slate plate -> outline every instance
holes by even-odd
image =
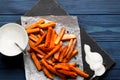
[[[90,70],[89,66],[85,61],[85,55],[84,51],[83,46],[85,43],[90,45],[92,47],[92,51],[96,51],[100,53],[102,56],[104,60],[103,60],[105,64],[107,70],[109,70],[115,63],[113,59],[103,50],[102,50],[94,40],[81,28],[80,31],[81,29],[80,33],[81,31],[81,37],[82,51],[82,57],[83,61],[84,71],[88,72],[90,75],[91,76],[93,75],[93,71]],[[40,0],[31,10],[25,13],[25,16],[38,16],[53,15],[68,15],[68,13],[67,13],[53,0]],[[94,79],[97,80],[101,77],[97,77],[97,78]],[[20,23],[20,21],[17,22]],[[85,80],[87,80],[86,78]]]

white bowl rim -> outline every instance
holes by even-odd
[[[13,25],[13,27],[20,27],[18,28],[22,30],[23,33],[24,31],[26,43],[25,44],[24,49],[27,47],[28,43],[28,35],[24,27],[19,24],[15,23],[8,23],[6,24],[5,24],[0,27],[0,31],[5,28],[9,26],[9,25]],[[0,53],[6,56],[16,56],[20,54],[21,53],[23,52],[21,50],[20,52],[13,55],[8,55],[6,54],[1,51],[0,52]]]

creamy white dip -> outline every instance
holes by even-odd
[[[101,55],[97,52],[92,52],[90,46],[86,44],[84,44],[85,58],[86,62],[89,64],[90,68],[90,69],[94,71],[94,74],[92,78],[94,78],[96,76],[100,76],[104,74],[105,70],[105,68],[103,64],[103,59]]]

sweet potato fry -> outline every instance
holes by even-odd
[[[36,28],[32,29],[28,29],[26,30],[28,34],[35,33],[39,32],[41,30],[39,28]]]
[[[67,70],[62,69],[60,70],[56,70],[59,72],[65,75],[69,76],[73,78],[76,78],[77,76],[77,74],[75,72]]]
[[[36,56],[41,59],[45,56],[42,55],[37,53]]]
[[[50,45],[51,38],[52,32],[52,28],[50,27],[49,26],[48,30],[45,42],[45,47],[49,47]]]
[[[67,62],[74,56],[78,53],[78,50],[76,49],[74,49],[70,56],[71,57],[69,57]]]
[[[38,71],[40,71],[42,68],[39,61],[36,56],[34,52],[32,52],[31,55],[31,57]]]
[[[47,55],[42,51],[36,47],[32,46],[30,47],[36,52],[42,55],[43,56]]]
[[[40,29],[40,35],[42,36],[45,32],[44,33],[43,29]]]
[[[55,45],[56,45],[60,42],[62,38],[65,33],[66,29],[63,27],[62,27],[55,41]]]
[[[59,61],[60,50],[55,53],[53,58],[57,61]]]
[[[41,35],[39,34],[35,35],[38,37],[36,38],[41,38]]]
[[[56,51],[60,49],[62,45],[61,41],[56,47],[55,45],[55,48],[50,51],[44,58],[48,58],[53,55]]]
[[[42,59],[41,62],[49,71],[59,76],[64,80],[66,80],[66,77],[60,73],[56,71],[56,69],[50,65],[44,60],[46,59]]]
[[[54,30],[52,30],[51,42],[50,43],[50,48],[52,48],[56,45],[54,43],[57,36],[56,31]]]
[[[44,39],[47,33],[46,32],[41,36],[43,37],[39,38],[35,44],[35,46],[38,46]]]
[[[46,49],[45,44],[41,44],[37,47],[40,49],[46,52],[48,52],[52,49],[48,47]]]
[[[66,57],[71,48],[71,47],[73,43],[73,39],[71,39],[68,45],[67,51],[64,53],[64,57],[63,62],[66,62]]]
[[[43,68],[43,71],[46,76],[51,80],[53,80],[53,76],[52,76],[45,66],[41,67]]]
[[[59,56],[59,62],[62,62],[64,57],[65,52],[67,51],[68,45],[64,47],[61,52]]]
[[[71,70],[69,68],[66,64],[62,63],[59,63],[54,66],[57,70],[65,69],[63,70]]]
[[[88,78],[89,76],[90,75],[81,70],[77,68],[70,65],[68,65],[70,69],[79,75],[85,78]]]
[[[70,65],[75,67],[76,65],[76,63],[59,63],[54,66],[54,67],[59,70],[59,69],[62,70],[60,69],[68,70],[72,70],[67,66]]]
[[[32,29],[36,27],[37,27],[38,24],[42,24],[46,21],[44,19],[40,19],[40,20],[32,24],[27,26],[26,29],[27,30],[28,29]]]
[[[35,42],[38,40],[38,37],[33,34],[30,34],[29,38]]]
[[[65,62],[69,61],[69,59],[73,50],[74,50],[76,42],[77,42],[77,39],[74,39],[73,43],[66,57]]]
[[[50,65],[54,66],[56,64],[51,60],[46,60],[46,62]]]
[[[76,67],[77,65],[74,61],[73,63],[69,63],[69,65]]]
[[[28,42],[30,47],[33,46],[34,46],[35,43],[31,40],[29,38]]]
[[[42,29],[47,29],[49,27],[55,27],[56,23],[52,21],[47,23],[37,25]]]
[[[62,38],[62,40],[66,40],[75,39],[76,37],[76,35],[72,34],[64,34]]]

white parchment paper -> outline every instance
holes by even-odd
[[[77,58],[72,58],[70,62],[75,62],[80,65],[79,66],[78,68],[82,70],[83,70],[82,54],[81,51],[81,44],[80,29],[77,21],[77,17],[73,16],[56,16],[50,15],[52,16],[37,16],[33,17],[23,16],[21,18],[21,23],[23,27],[27,27],[26,26],[31,24],[41,19],[42,18],[46,20],[47,21],[55,21],[57,24],[55,28],[55,29],[58,34],[61,28],[62,27],[64,26],[66,28],[67,32],[75,34],[77,37],[77,41],[76,48],[78,49],[78,53],[75,57]],[[25,71],[26,80],[50,80],[44,75],[43,71],[37,71],[36,67],[35,66],[30,57],[29,53],[26,55],[24,55],[24,59]],[[75,79],[68,79],[71,80],[83,80],[84,78],[80,76],[79,76]],[[54,80],[61,80],[61,78],[57,76],[54,75]]]

